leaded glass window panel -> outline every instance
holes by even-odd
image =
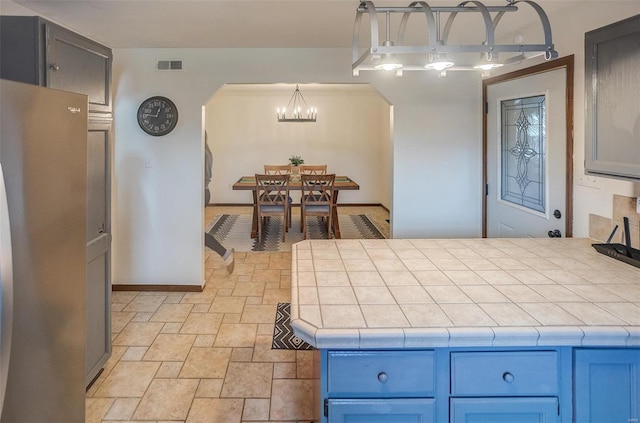
[[[500,161],[501,200],[541,213],[546,213],[546,135],[545,118],[546,108],[544,95],[535,96],[501,101],[501,138]]]

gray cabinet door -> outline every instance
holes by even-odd
[[[109,157],[111,133],[111,125],[109,121],[101,122],[92,121],[89,125],[87,152],[87,285],[86,293],[87,313],[86,381],[87,385],[98,375],[111,354],[111,318],[110,247],[111,243],[110,224],[110,164]]]
[[[56,25],[47,24],[47,79],[49,87],[88,95],[89,107],[90,112],[105,113],[111,113],[110,82],[111,64],[112,58],[110,49]]]

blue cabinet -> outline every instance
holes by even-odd
[[[433,399],[333,399],[328,401],[328,423],[387,423],[391,422],[398,423],[433,423],[435,420],[435,407]]]
[[[640,349],[576,349],[574,355],[574,422],[640,422]]]
[[[555,423],[560,422],[558,398],[455,398],[451,400],[450,423]]]

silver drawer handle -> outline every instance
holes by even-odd
[[[388,375],[385,373],[384,372],[380,372],[377,377],[380,383],[386,383],[388,380]]]
[[[509,372],[505,372],[502,377],[505,382],[507,383],[511,383],[513,382],[515,378],[514,375]]]
[[[51,70],[54,71],[58,71],[60,68],[60,66],[56,64],[51,64],[50,67]]]

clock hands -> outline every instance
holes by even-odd
[[[143,114],[143,118],[154,117],[158,117],[160,112],[162,108],[163,107],[158,107],[158,109],[155,115],[147,114]]]

